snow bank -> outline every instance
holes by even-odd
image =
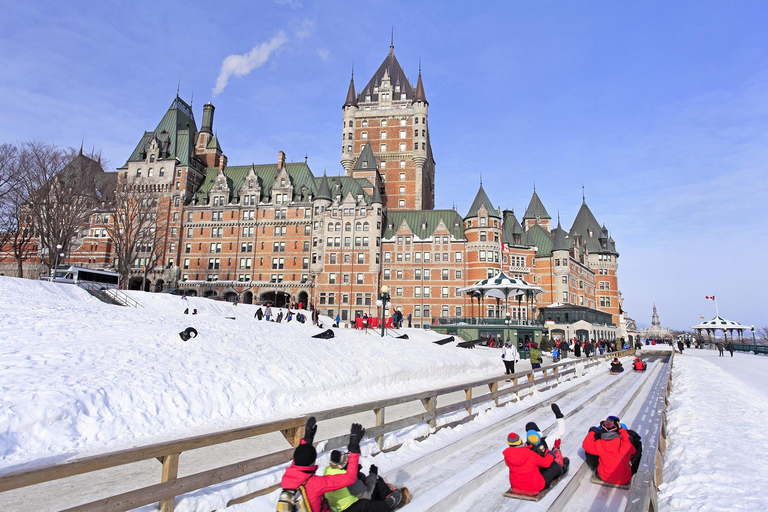
[[[768,360],[747,354],[736,354],[735,358],[711,358],[717,351],[686,349],[683,355],[676,355],[673,368],[673,384],[667,418],[668,447],[664,457],[663,473],[665,482],[660,487],[660,509],[665,511],[768,510],[768,495],[760,491],[768,485],[768,462],[761,453],[768,440],[768,402],[765,378],[760,387],[753,387],[743,379],[729,374],[727,370],[749,375],[761,372],[764,376]]]
[[[0,392],[0,469],[53,457],[58,459],[121,449],[147,443],[251,424],[488,377],[501,372],[497,351],[466,350],[429,343],[441,335],[403,328],[415,339],[405,340],[347,329],[335,329],[336,337],[328,341],[310,337],[321,329],[294,321],[280,324],[253,319],[256,306],[231,304],[202,298],[130,292],[145,308],[133,309],[103,304],[76,286],[0,277]],[[184,343],[177,334],[189,325],[200,331],[198,337]],[[184,308],[198,309],[199,315],[184,315]]]

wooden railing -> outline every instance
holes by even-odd
[[[366,429],[366,437],[375,440],[382,450],[384,435],[410,426],[427,423],[433,432],[437,430],[437,421],[441,416],[461,410],[468,412],[466,417],[440,426],[440,428],[454,426],[474,418],[473,406],[492,401],[497,407],[505,397],[529,390],[533,392],[536,386],[544,384],[554,387],[560,378],[572,374],[578,378],[589,367],[603,363],[605,359],[633,355],[635,350],[626,350],[585,359],[565,361],[538,369],[515,373],[379,401],[311,413],[304,416],[145,446],[43,466],[38,468],[0,474],[0,493],[63,478],[157,458],[162,464],[160,483],[136,489],[69,509],[67,511],[124,511],[158,502],[161,512],[174,511],[174,501],[177,496],[260,471],[288,462],[304,434],[304,426],[308,417],[313,415],[319,421],[373,411],[376,425]],[[276,452],[178,478],[179,455],[187,451],[276,432],[280,432],[292,447]],[[385,408],[420,400],[425,412],[386,423]],[[439,407],[437,398],[464,390],[465,400]],[[229,501],[228,506],[272,492],[279,486],[274,485]],[[327,439],[324,447],[326,451],[345,446],[348,442],[348,435]],[[487,387],[489,391],[474,396],[474,390]]]
[[[643,454],[639,469],[633,479],[625,512],[658,512],[658,487],[663,481],[662,469],[663,461],[663,454],[666,449],[666,411],[672,383],[672,365],[675,353],[672,349],[671,352],[663,352],[668,358],[668,363],[661,376],[664,380],[663,384],[658,386],[655,406],[650,416],[657,420],[652,422],[653,427],[644,441]]]

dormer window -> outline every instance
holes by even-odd
[[[427,224],[426,222],[422,222],[421,228],[422,230],[426,230],[427,228]]]
[[[251,179],[248,183],[248,187],[251,188],[253,188],[253,182]]]
[[[537,223],[540,222],[541,218],[540,219],[540,215],[536,215],[535,218],[535,219]]]
[[[368,163],[367,161],[363,161],[362,164],[362,168],[366,168],[368,167]]]
[[[371,96],[370,95],[366,95],[365,97],[365,101],[368,102],[372,101],[371,100]]]
[[[363,195],[362,194],[358,194],[357,197],[357,201],[360,202],[362,201],[363,197]]]
[[[137,169],[136,173],[136,177],[141,177],[142,175],[142,169],[138,168],[140,169]]]
[[[396,93],[400,92],[400,87],[401,86],[397,85],[395,87],[395,93]]]
[[[378,86],[374,86],[373,91],[374,94],[377,94],[379,89]]]
[[[155,157],[156,156],[152,155],[151,154],[149,159],[150,163],[154,163],[155,161]]]
[[[219,183],[218,188],[219,190],[223,190],[224,186],[223,187],[223,183]]]
[[[284,178],[281,178],[281,187],[285,187],[286,183]]]
[[[593,236],[593,230],[591,229],[589,229],[588,232],[590,238],[594,237]]]

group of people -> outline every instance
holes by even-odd
[[[271,304],[267,303],[265,311],[260,307],[255,311],[254,317],[260,321],[264,319],[267,321],[273,321],[280,324],[284,318],[288,322],[292,321],[294,318],[301,323],[306,323],[306,315],[299,310],[295,314],[290,308],[284,316],[282,310],[278,311],[277,316],[273,319]]]
[[[322,475],[317,475],[318,467],[316,463],[317,455],[313,442],[317,427],[315,417],[309,417],[305,427],[305,434],[299,445],[294,451],[292,463],[286,470],[281,481],[282,492],[277,504],[277,512],[291,512],[295,510],[309,510],[318,512],[388,512],[399,507],[404,501],[403,490],[389,485],[378,473],[378,468],[374,465],[370,466],[368,476],[363,473],[360,463],[360,444],[365,431],[360,424],[352,423],[347,452],[336,450],[331,452],[329,465],[325,469]]]
[[[510,488],[508,495],[536,496],[551,487],[554,482],[567,472],[570,464],[569,458],[563,456],[561,449],[561,441],[565,431],[564,417],[556,403],[551,405],[556,418],[556,427],[551,437],[554,441],[553,448],[549,448],[547,441],[535,423],[530,422],[525,426],[526,432],[524,439],[514,432],[509,434],[507,440],[508,446],[503,453],[504,459],[509,471]],[[623,424],[617,416],[610,416],[596,426],[590,428],[582,443],[586,456],[586,462],[596,479],[607,484],[625,486],[630,483],[633,475],[637,472],[642,454],[642,444],[640,435]]]

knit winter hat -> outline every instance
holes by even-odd
[[[526,431],[533,430],[540,432],[540,430],[536,423],[534,422],[528,422],[525,427],[525,429]]]
[[[613,432],[618,431],[619,425],[611,420],[606,420],[600,423],[600,425],[603,431],[608,432]]]
[[[315,449],[310,443],[306,443],[300,445],[295,449],[293,457],[294,462],[298,466],[312,466],[316,459],[317,454]]]
[[[519,435],[513,432],[508,435],[507,441],[508,445],[514,447],[520,446],[524,443],[523,442]]]
[[[538,432],[534,430],[529,430],[526,434],[527,443],[535,446],[539,444],[541,440],[541,436],[540,436],[539,432]]]

